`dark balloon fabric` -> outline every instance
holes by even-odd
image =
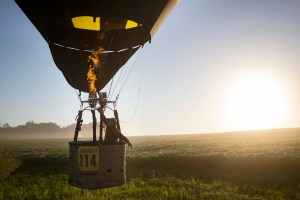
[[[114,75],[129,59],[133,54],[147,42],[151,40],[151,32],[169,3],[176,0],[74,0],[15,0],[18,5],[37,29],[49,45],[55,64],[61,71],[69,84],[76,89],[85,92],[89,92],[89,88],[87,78],[87,74],[90,64],[87,60],[92,51],[97,51],[100,47],[105,50],[100,54],[101,66],[95,72],[97,79],[95,86],[99,92],[110,80]],[[76,26],[75,19],[86,20],[92,28],[83,27],[82,23]]]

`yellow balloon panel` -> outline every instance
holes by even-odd
[[[100,31],[100,17],[95,18],[95,22],[94,19],[94,18],[90,16],[82,16],[78,17],[72,18],[72,21],[75,28],[82,29],[91,30]]]
[[[114,30],[129,29],[137,27],[142,25],[134,21],[114,18],[108,18],[104,17],[100,19],[100,17],[93,18],[92,16],[78,16],[80,17],[76,17],[72,18],[72,22],[74,27],[78,29],[83,29],[88,30],[99,31],[103,29],[106,30]]]

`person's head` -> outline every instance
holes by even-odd
[[[118,128],[117,127],[117,120],[114,118],[110,118],[108,119],[109,125],[110,126]]]

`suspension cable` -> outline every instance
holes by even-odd
[[[113,85],[114,79],[114,75],[112,79],[111,78],[111,83],[109,88],[109,92],[107,97],[109,100],[111,91]]]
[[[143,51],[140,51],[135,60],[132,67],[127,76],[124,83],[123,83],[122,87],[117,95],[115,101],[115,103],[116,105],[119,98],[120,94],[128,80],[133,72],[137,65],[136,65],[141,58],[143,54]],[[133,113],[129,119],[125,121],[119,121],[122,123],[129,123],[134,117],[136,113],[139,103],[140,98],[141,82],[142,70],[140,70],[139,82],[138,95],[135,107]]]
[[[118,85],[121,78],[122,77],[125,77],[123,76],[122,76],[124,71],[125,71],[125,68],[126,70],[128,65],[126,62],[125,66],[123,66],[119,76],[116,83],[111,95],[111,97],[112,97]]]
[[[139,56],[137,56],[137,57],[126,78],[125,77],[125,70],[126,72],[127,62],[124,70],[123,69],[121,72],[111,96],[113,96],[113,95],[118,84],[120,79],[122,76],[122,79],[120,86],[119,92],[117,93],[115,102],[117,102],[121,92],[126,84],[131,75],[135,64]],[[147,11],[144,11],[141,16],[140,19],[140,20],[144,18],[147,14]],[[125,2],[125,0],[124,0],[122,6],[122,8],[120,12],[120,16],[122,13]],[[148,36],[148,35],[149,34],[145,35],[145,42]],[[136,37],[135,35],[133,41],[132,45],[136,39]],[[140,56],[144,52],[140,53],[142,51],[141,49],[139,53]],[[138,48],[144,48],[144,44]],[[151,2],[152,1],[147,1],[147,4],[150,4]],[[131,48],[130,51],[133,51],[133,48]],[[125,81],[124,82],[124,77],[125,79]],[[124,76],[123,73],[123,72],[124,71]]]
[[[134,111],[132,115],[129,119],[130,120],[124,121],[119,121],[122,123],[129,123],[134,117],[136,113],[138,107],[140,96],[140,89],[139,87],[137,100]]]
[[[130,120],[128,120],[124,122],[120,121],[123,123],[128,123],[133,119],[135,115],[139,104],[140,96],[141,85],[142,73],[142,68],[140,68],[140,72],[139,83],[138,95],[134,111],[132,115],[129,119]]]
[[[121,87],[117,95],[119,97],[124,88],[132,74],[137,65],[138,62],[142,56],[144,52],[142,48],[140,52],[139,50],[139,53],[136,58],[131,68],[124,81],[121,85]]]

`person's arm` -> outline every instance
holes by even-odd
[[[104,114],[103,110],[100,108],[98,110],[100,114],[101,118],[101,121],[102,119],[104,123],[108,128],[109,124],[109,123],[107,119]]]
[[[115,129],[115,132],[120,140],[125,142],[129,145],[128,146],[132,148],[132,144],[130,142],[119,130]]]

